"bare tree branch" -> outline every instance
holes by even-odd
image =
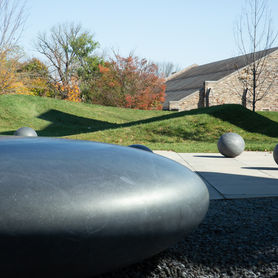
[[[245,64],[243,73],[242,68],[238,69],[239,79],[243,87],[243,92],[248,92],[248,102],[253,104],[251,105],[254,112],[256,107],[256,102],[262,100],[268,93],[278,75],[277,69],[272,72],[272,80],[269,80],[269,75],[267,75],[268,59],[269,50],[276,41],[278,33],[273,31],[272,26],[272,22],[269,10],[268,9],[266,0],[247,0],[247,9],[243,12],[239,21],[236,27],[236,38],[239,50],[242,55],[244,55]]]
[[[62,24],[52,28],[50,31],[50,34],[42,33],[38,35],[38,41],[36,47],[39,53],[43,54],[49,61],[52,72],[55,72],[55,80],[64,84],[69,84],[71,77],[72,71],[74,67],[74,61],[76,54],[72,50],[70,46],[71,40],[76,39],[80,33],[81,29],[81,25],[67,24]]]
[[[19,80],[16,72],[18,65],[18,61],[21,57],[21,54],[17,45],[24,28],[24,24],[26,19],[25,10],[25,1],[13,0],[0,0],[0,94],[12,92],[13,90],[12,85]]]
[[[25,20],[26,22],[25,5],[25,1],[13,0],[0,0],[0,52],[3,52],[14,47],[17,43],[23,31]]]
[[[178,65],[176,65],[171,62],[163,62],[161,63],[154,63],[157,67],[157,73],[155,73],[159,76],[163,76],[161,77],[166,78],[168,77],[172,74],[176,72],[181,70],[180,66]]]

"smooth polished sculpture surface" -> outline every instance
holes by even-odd
[[[243,152],[245,147],[245,143],[243,139],[239,134],[230,132],[222,135],[218,141],[217,145],[219,152],[223,155],[227,157],[235,157],[239,155]]]
[[[276,163],[278,164],[278,144],[277,144],[274,149],[273,153],[273,157]]]
[[[132,144],[134,145],[129,145],[129,147],[131,147],[139,149],[146,151],[152,152],[153,151],[144,145],[138,144]]]
[[[155,154],[128,147],[85,141],[36,137],[13,137],[0,138],[0,247],[1,275],[4,277],[30,275],[53,277],[74,277],[91,276],[110,271],[142,260],[167,248],[198,226],[205,216],[209,203],[209,195],[206,186],[199,176],[187,168],[171,160]]]
[[[19,129],[15,131],[14,135],[19,136],[25,136],[36,137],[37,135],[36,131],[33,129],[29,127],[23,127],[19,128]]]

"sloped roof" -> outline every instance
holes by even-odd
[[[203,65],[192,67],[185,71],[180,74],[176,72],[175,76],[169,78],[166,82],[166,96],[163,108],[168,110],[169,101],[177,101],[201,89],[205,81],[217,81],[243,67],[249,64],[253,61],[252,54],[248,54],[227,59]],[[255,53],[255,60],[259,59],[269,54],[278,49],[278,46],[264,51],[260,51]]]

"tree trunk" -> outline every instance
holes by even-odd
[[[242,99],[242,106],[246,108],[246,104],[247,96],[248,89],[246,87],[243,92]]]
[[[256,84],[257,86],[256,82],[257,84],[256,80],[257,82],[256,77],[256,71],[257,70],[253,69],[253,94],[252,107],[252,111],[255,112],[256,98]]]

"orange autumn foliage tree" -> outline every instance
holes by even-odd
[[[14,91],[15,86],[14,85],[18,80],[16,72],[17,68],[17,60],[13,58],[9,58],[7,53],[9,53],[6,51],[4,52],[0,52],[0,94],[2,94],[13,93]]]
[[[74,85],[68,85],[67,92],[67,97],[65,99],[70,101],[77,102],[81,102],[80,91],[79,86],[76,84],[72,84]]]
[[[25,94],[29,95],[32,94],[28,86],[29,78],[25,76],[19,71],[21,64],[19,61],[20,56],[16,49],[11,50],[7,50],[3,52],[0,52],[0,94]]]
[[[20,65],[17,71],[18,75],[19,77],[20,75],[20,79],[25,85],[27,89],[28,87],[28,94],[36,96],[39,96],[54,97],[54,91],[50,77],[49,73],[48,68],[43,62],[36,58],[32,58],[20,64]]]
[[[148,63],[146,59],[140,59],[131,55],[126,58],[122,57],[119,55],[114,55],[116,56],[104,65],[99,65],[100,76],[93,82],[91,102],[106,105],[130,108],[146,110],[155,110],[153,109],[161,110],[165,95],[165,88],[164,79],[156,75],[157,69],[156,64]]]
[[[63,99],[75,102],[81,102],[81,93],[77,80],[72,79],[70,83],[71,84],[62,85],[64,84],[57,82],[55,85],[55,89],[60,93],[58,94],[62,95],[62,99]]]

